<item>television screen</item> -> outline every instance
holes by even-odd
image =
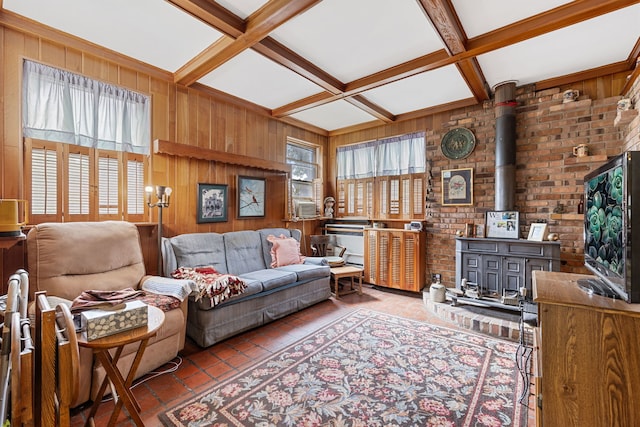
[[[579,285],[591,292],[615,298],[621,298],[628,302],[640,302],[640,273],[635,273],[640,267],[640,256],[632,252],[632,246],[636,246],[635,251],[640,251],[640,214],[632,215],[632,198],[640,199],[640,152],[629,151],[610,160],[602,166],[585,176],[584,183],[585,210],[584,223],[584,248],[585,266],[597,276],[593,279],[579,280]],[[636,277],[636,283],[632,281],[632,276]]]
[[[624,279],[625,264],[624,241],[626,237],[624,231],[625,221],[623,208],[624,188],[624,172],[623,165],[616,163],[606,170],[585,182],[586,192],[586,202],[585,255],[604,270],[603,273],[620,279]]]

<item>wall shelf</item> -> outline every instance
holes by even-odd
[[[558,220],[573,220],[580,221],[584,219],[584,214],[562,213],[552,213],[550,216],[551,219]]]
[[[564,164],[567,165],[585,163],[589,163],[604,162],[609,158],[605,155],[590,155],[588,156],[576,157],[572,157],[565,159]]]
[[[161,140],[154,140],[154,153],[172,155],[182,157],[186,157],[229,164],[249,167],[283,173],[291,173],[291,166],[288,164],[236,154],[204,148],[198,147]]]

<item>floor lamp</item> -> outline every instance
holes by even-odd
[[[170,199],[172,192],[171,187],[161,186],[155,186],[155,191],[157,199],[156,203],[152,203],[152,194],[154,190],[153,186],[147,186],[145,189],[147,204],[150,208],[158,207],[158,250],[157,271],[157,275],[162,276],[162,255],[161,251],[162,239],[163,234],[162,229],[163,208],[169,207]]]

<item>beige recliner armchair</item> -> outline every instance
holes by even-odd
[[[135,224],[119,221],[99,222],[47,223],[34,226],[29,232],[27,238],[28,268],[31,283],[30,294],[45,290],[49,299],[56,303],[61,299],[69,304],[85,290],[120,290],[128,288],[139,289],[150,276],[146,276],[139,234]],[[151,339],[137,372],[137,378],[173,359],[184,346],[185,337],[187,302],[186,297],[178,307],[165,312],[165,321],[155,337]],[[80,348],[79,367],[79,388],[78,399],[70,406],[75,407],[94,397],[105,375],[103,368],[95,362],[91,349]],[[137,344],[125,347],[118,365],[121,372],[127,372],[137,350]],[[167,283],[169,279],[162,278],[163,284]]]

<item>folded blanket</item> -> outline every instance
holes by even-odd
[[[90,309],[105,308],[115,308],[119,305],[121,305],[128,301],[132,300],[144,295],[144,291],[140,290],[135,290],[131,288],[125,288],[127,289],[113,291],[111,290],[90,290],[84,291],[77,297],[73,301],[71,307],[71,312],[77,312]]]
[[[213,267],[207,266],[194,268],[188,267],[180,267],[171,274],[174,279],[185,279],[194,281],[199,289],[196,291],[195,300],[197,301],[205,297],[209,297],[213,307],[235,295],[242,294],[245,290],[247,285],[243,280],[236,276],[217,272]]]
[[[158,294],[174,297],[182,301],[192,293],[197,291],[198,287],[194,280],[181,280],[157,276],[150,276],[144,280],[141,287],[143,290]]]

